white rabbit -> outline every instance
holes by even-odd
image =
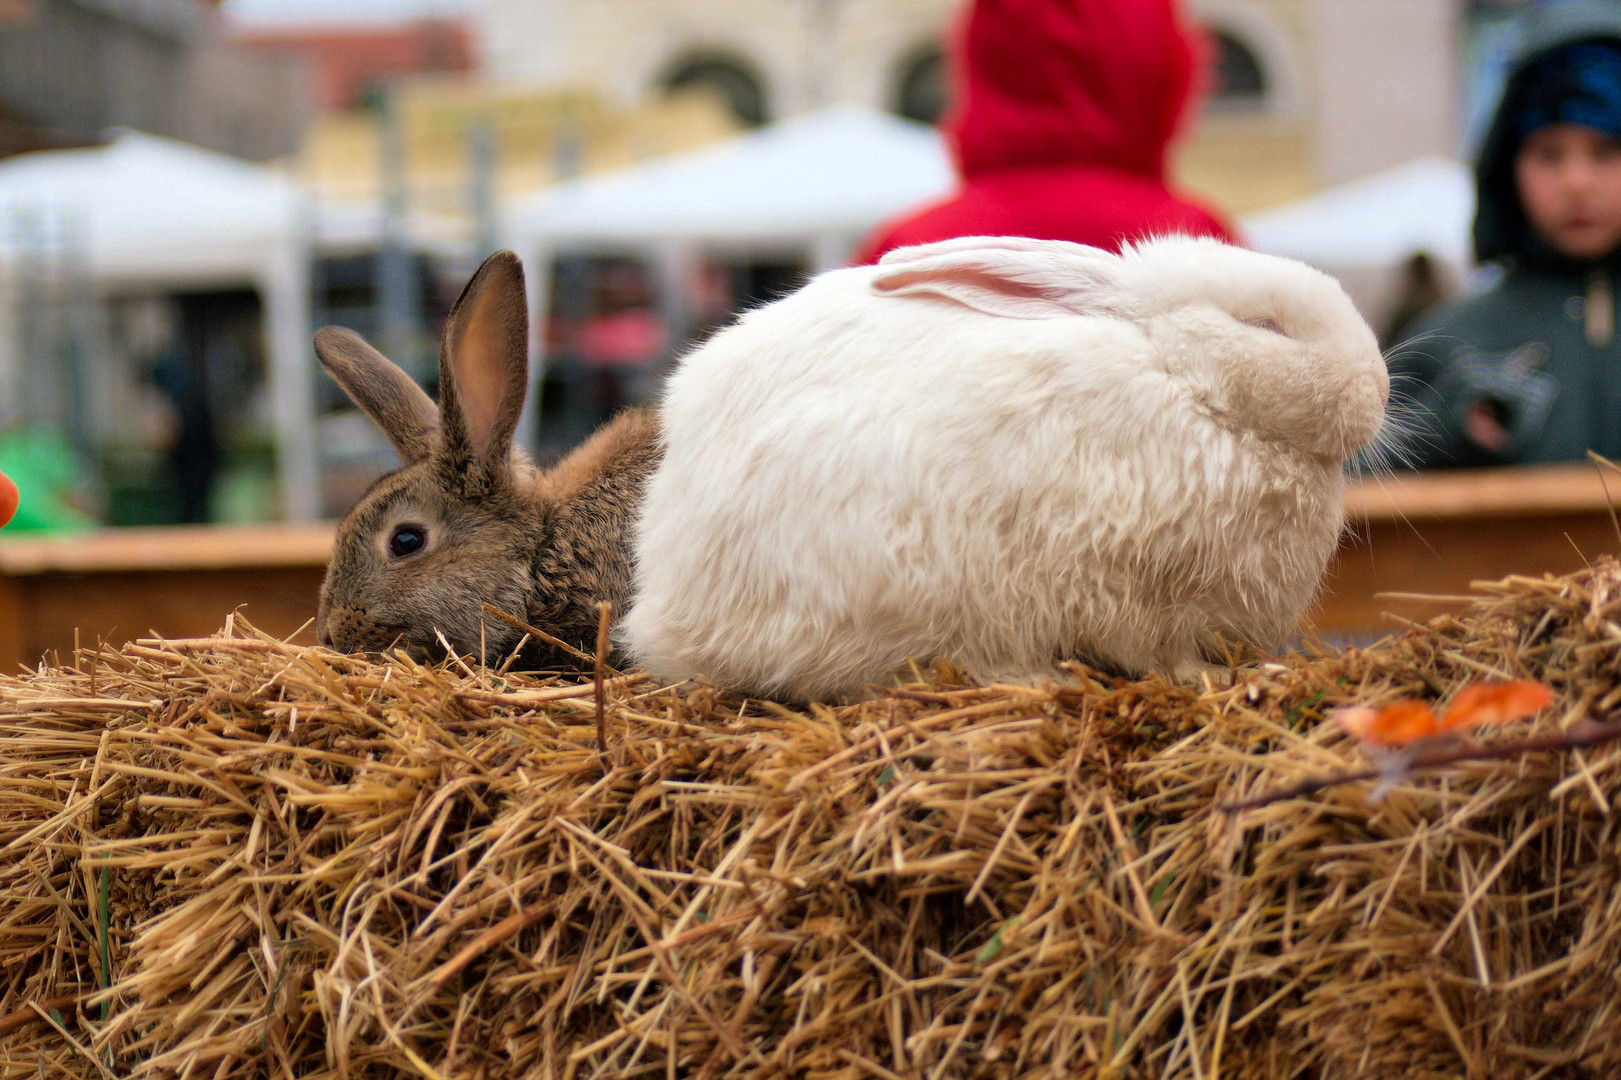
[[[1190,679],[1220,657],[1217,639],[1272,649],[1294,628],[1313,595],[1342,528],[1343,463],[1382,427],[1389,377],[1374,336],[1336,281],[1306,266],[1200,238],[1156,238],[1113,253],[1063,242],[977,237],[893,251],[878,265],[826,272],[789,297],[750,313],[690,355],[670,379],[662,409],[664,457],[651,477],[635,532],[634,601],[621,629],[629,650],[659,678],[702,677],[745,692],[813,699],[851,694],[914,658],[948,657],[980,679],[1051,680],[1056,660],[1076,656],[1124,671]]]

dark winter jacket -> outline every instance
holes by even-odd
[[[1621,278],[1621,252],[1597,263],[1577,262],[1554,251],[1528,224],[1515,187],[1514,160],[1519,145],[1515,121],[1533,62],[1553,50],[1583,40],[1621,41],[1621,5],[1611,0],[1588,0],[1534,11],[1525,24],[1506,87],[1477,164],[1478,208],[1473,232],[1478,260],[1502,265],[1501,277],[1485,290],[1426,315],[1403,335],[1409,342],[1391,358],[1393,392],[1409,392],[1421,410],[1422,430],[1408,450],[1417,465],[1432,467],[1565,461],[1584,458],[1589,448],[1610,457],[1621,456],[1621,340],[1616,333],[1616,281]],[[1474,405],[1490,403],[1511,437],[1507,445],[1493,453],[1465,436],[1464,419]]]
[[[953,101],[944,124],[962,183],[952,197],[886,224],[867,239],[855,261],[874,261],[891,248],[972,235],[1015,235],[1077,242],[1116,249],[1125,240],[1173,232],[1232,239],[1227,223],[1207,208],[1168,190],[1165,174],[1167,148],[1196,98],[1199,48],[1179,15],[1177,0],[973,0],[949,43]]]

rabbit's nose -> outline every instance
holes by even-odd
[[[389,647],[400,634],[402,629],[381,624],[364,609],[334,604],[328,612],[323,625],[318,632],[327,646],[343,653],[378,652]]]

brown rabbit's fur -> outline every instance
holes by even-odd
[[[555,468],[540,473],[511,444],[527,385],[527,319],[521,266],[511,253],[502,251],[480,266],[450,314],[440,352],[440,402],[437,406],[406,374],[349,331],[328,327],[315,335],[320,362],[388,436],[406,464],[374,484],[343,521],[321,591],[316,626],[318,641],[345,652],[378,652],[397,644],[428,658],[442,655],[447,644],[461,654],[497,662],[518,645],[523,633],[481,611],[488,602],[587,652],[595,646],[600,600],[622,612],[628,605],[632,578],[632,530],[647,478],[659,460],[659,427],[655,413],[637,410],[618,416]],[[567,658],[560,651],[530,640],[521,659],[528,665],[549,665]],[[416,550],[397,552],[394,542],[412,540],[400,530],[421,538]]]
[[[655,413],[645,410],[623,412],[537,481],[537,498],[559,509],[546,544],[537,550],[533,564],[534,587],[528,606],[530,623],[586,651],[593,651],[599,622],[597,602],[606,599],[620,615],[628,608],[632,585],[632,529],[647,479],[658,463],[659,424]]]

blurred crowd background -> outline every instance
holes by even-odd
[[[980,2],[1014,29],[974,39],[966,0],[193,0],[0,0],[0,466],[24,491],[16,529],[335,517],[391,460],[386,442],[316,370],[311,329],[335,322],[359,330],[432,389],[439,328],[462,282],[486,253],[511,246],[524,258],[531,284],[533,393],[521,437],[543,460],[561,454],[619,406],[649,399],[674,356],[739,310],[787,291],[813,271],[865,257],[922,229],[991,222],[973,162],[1092,170],[1073,188],[1041,181],[1030,196],[1118,243],[1111,207],[1196,216],[1201,228],[1311,262],[1338,276],[1389,343],[1420,313],[1479,280],[1471,238],[1476,192],[1471,162],[1500,101],[1525,0],[1186,0],[1181,6],[1102,0]],[[1036,97],[1080,125],[1064,136],[1036,123],[1022,144],[963,124],[964,42],[985,44],[1016,116]],[[1141,20],[1176,10],[1194,43],[1190,67],[1118,66],[1158,50]],[[1088,39],[1088,23],[1049,16],[1090,5],[1117,20],[1118,33]],[[1076,100],[1050,95],[1056,70],[1078,78]],[[1109,171],[1153,176],[1154,193],[1109,180]]]

